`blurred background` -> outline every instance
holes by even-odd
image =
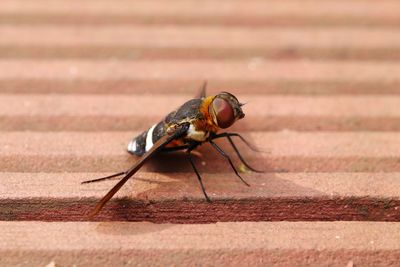
[[[389,98],[399,93],[400,67],[397,62],[400,58],[399,1],[381,1],[360,0],[348,1],[299,1],[295,0],[275,1],[184,1],[180,0],[124,1],[94,0],[87,1],[41,0],[35,1],[5,0],[0,2],[0,91],[3,95],[1,109],[6,115],[0,121],[1,129],[13,130],[142,130],[149,122],[133,117],[150,116],[156,120],[194,95],[205,79],[209,82],[209,94],[223,90],[239,95],[243,102],[253,102],[247,111],[257,122],[251,123],[254,130],[392,130],[400,128],[396,111],[399,101]],[[148,114],[138,103],[166,103],[167,98],[169,103]]]
[[[124,1],[94,0],[86,1],[41,0],[35,1],[5,0],[0,3],[0,52],[2,73],[0,87],[1,92],[19,93],[102,94],[144,94],[159,93],[190,94],[207,78],[211,90],[217,91],[221,89],[249,94],[310,95],[397,93],[399,68],[397,62],[399,58],[400,35],[398,29],[400,22],[398,1],[372,1],[368,0],[338,1],[287,0],[281,1],[184,1],[180,0]]]

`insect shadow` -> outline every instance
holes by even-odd
[[[312,186],[305,186],[303,182],[290,175],[283,173],[269,173],[259,174],[255,173],[247,177],[252,187],[240,186],[240,182],[232,177],[224,175],[205,175],[205,183],[209,192],[213,197],[212,203],[208,203],[202,200],[202,196],[195,186],[196,180],[185,173],[165,173],[163,177],[158,176],[142,178],[139,174],[137,179],[130,181],[124,189],[125,192],[135,192],[133,197],[115,198],[105,210],[100,220],[150,222],[158,224],[173,223],[209,223],[235,221],[270,221],[311,219],[315,216],[326,216],[324,209],[313,213],[309,211],[321,202],[320,200],[329,197],[326,192],[317,190]],[[109,232],[113,235],[139,235],[145,233],[162,231],[166,228],[147,224],[143,227],[126,229],[115,229],[111,226],[102,229]],[[142,186],[143,183],[153,184],[154,186]],[[216,183],[213,178],[218,179]]]

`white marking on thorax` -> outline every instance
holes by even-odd
[[[196,141],[198,141],[202,142],[206,140],[209,136],[209,132],[202,131],[198,131],[196,130],[194,125],[192,124],[191,123],[187,133],[187,137]]]
[[[136,140],[137,139],[133,140],[128,144],[128,151],[135,152],[136,152],[137,148],[136,144]]]
[[[154,128],[155,128],[157,124],[154,124],[148,131],[146,137],[146,143],[145,150],[146,152],[150,150],[152,148],[153,144],[153,134]]]

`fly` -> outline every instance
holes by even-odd
[[[241,176],[234,165],[229,155],[219,146],[213,140],[220,138],[227,138],[232,147],[244,166],[253,171],[260,172],[249,165],[243,158],[234,142],[232,137],[239,137],[251,150],[259,151],[238,133],[223,132],[218,134],[219,130],[228,128],[238,120],[244,118],[245,115],[242,110],[242,105],[235,96],[227,92],[222,92],[216,95],[206,97],[206,83],[204,83],[200,92],[199,97],[188,101],[176,110],[167,115],[162,121],[152,126],[146,131],[136,137],[129,143],[127,148],[128,152],[139,157],[138,161],[128,170],[105,177],[81,182],[86,183],[96,182],[120,176],[124,176],[96,205],[94,209],[89,215],[91,217],[95,216],[103,207],[116,193],[144,164],[147,160],[160,151],[173,151],[184,150],[191,165],[196,175],[205,198],[208,202],[212,202],[207,194],[200,174],[193,160],[192,151],[200,145],[207,142],[228,161],[235,174],[245,185],[250,186]]]

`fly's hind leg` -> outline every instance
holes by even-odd
[[[189,162],[190,162],[193,169],[196,174],[197,177],[200,184],[201,188],[206,200],[207,200],[210,204],[211,200],[207,194],[201,177],[200,173],[199,173],[195,164],[193,160],[191,152],[195,148],[199,145],[199,143],[195,143],[189,147],[186,152],[188,156]]]

